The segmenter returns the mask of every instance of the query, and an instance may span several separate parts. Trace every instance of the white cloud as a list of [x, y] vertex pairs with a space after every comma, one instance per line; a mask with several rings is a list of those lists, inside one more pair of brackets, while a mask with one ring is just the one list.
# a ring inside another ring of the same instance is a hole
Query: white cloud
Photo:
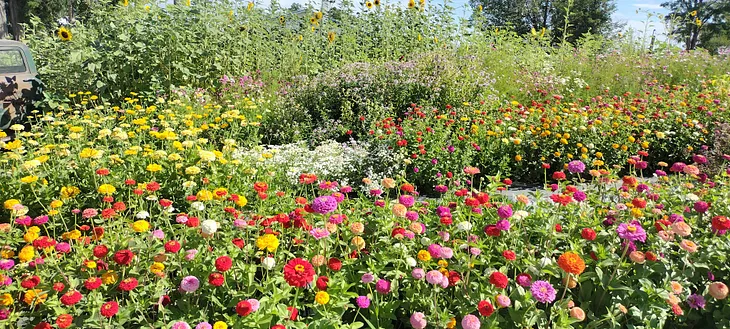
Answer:
[[639, 8], [645, 9], [649, 9], [660, 10], [664, 8], [660, 5], [662, 4], [652, 4], [644, 3], [640, 3], [638, 4], [632, 4], [632, 6]]

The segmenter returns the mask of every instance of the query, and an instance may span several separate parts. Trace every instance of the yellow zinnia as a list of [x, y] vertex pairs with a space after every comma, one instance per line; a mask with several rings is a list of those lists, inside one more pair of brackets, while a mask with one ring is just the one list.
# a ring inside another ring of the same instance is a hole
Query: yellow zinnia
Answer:
[[329, 302], [330, 298], [329, 294], [327, 292], [323, 291], [319, 291], [315, 296], [315, 300], [318, 304], [323, 305], [327, 304]]

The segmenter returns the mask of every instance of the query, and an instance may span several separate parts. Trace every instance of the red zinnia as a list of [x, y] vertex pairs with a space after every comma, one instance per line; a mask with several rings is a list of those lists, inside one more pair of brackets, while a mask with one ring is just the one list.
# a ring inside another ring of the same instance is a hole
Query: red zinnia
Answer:
[[501, 230], [494, 225], [487, 225], [484, 230], [485, 233], [489, 236], [495, 237], [500, 236], [500, 234]]
[[216, 259], [215, 264], [216, 269], [221, 272], [224, 272], [230, 269], [232, 265], [232, 259], [228, 256], [221, 256]]
[[581, 232], [581, 237], [589, 241], [592, 241], [596, 239], [596, 233], [593, 229], [589, 228], [583, 228]]
[[21, 287], [26, 288], [24, 289], [29, 289], [33, 288], [38, 285], [41, 281], [40, 277], [34, 275], [29, 278], [26, 279], [21, 282]]
[[209, 275], [208, 280], [211, 285], [218, 287], [224, 284], [225, 280], [225, 279], [224, 275], [218, 272], [214, 272]]
[[239, 238], [234, 238], [232, 241], [233, 244], [240, 249], [242, 249], [245, 245], [245, 243], [243, 239]]
[[566, 178], [566, 174], [564, 172], [560, 171], [556, 172], [555, 171], [552, 175], [552, 177], [554, 180], [558, 180], [558, 181], [567, 179]]
[[177, 253], [181, 248], [181, 247], [180, 243], [174, 240], [172, 240], [165, 243], [164, 248], [166, 252], [171, 253]]
[[296, 321], [298, 316], [298, 310], [294, 306], [293, 306], [286, 307], [290, 314], [290, 317], [289, 317], [291, 321]]
[[712, 228], [717, 231], [729, 230], [730, 228], [730, 221], [727, 217], [723, 216], [714, 216], [712, 219]]
[[451, 270], [453, 271], [449, 271], [448, 276], [449, 286], [453, 287], [454, 286], [461, 280], [460, 275], [458, 272]]
[[73, 320], [73, 316], [69, 314], [62, 314], [57, 318], [56, 323], [59, 328], [64, 329], [69, 328], [72, 324]]
[[328, 261], [328, 267], [333, 271], [338, 271], [340, 270], [342, 266], [342, 262], [339, 259], [335, 258], [330, 258]]
[[67, 305], [65, 306], [70, 306], [74, 305], [79, 302], [82, 298], [83, 297], [81, 293], [75, 290], [71, 290], [61, 296], [60, 300], [62, 304]]
[[509, 250], [504, 250], [502, 254], [504, 258], [510, 261], [514, 261], [516, 259], [516, 255], [513, 251]]
[[64, 290], [65, 286], [64, 284], [60, 282], [56, 282], [55, 284], [54, 282], [52, 289], [58, 292], [60, 292]]
[[267, 191], [268, 189], [268, 184], [264, 182], [256, 182], [254, 185], [254, 190], [258, 192], [259, 193], [263, 193]]
[[236, 313], [240, 316], [246, 316], [253, 312], [253, 309], [251, 303], [245, 300], [238, 302], [236, 306]]
[[480, 314], [485, 317], [489, 317], [494, 311], [494, 307], [489, 301], [483, 300], [478, 303], [478, 307], [477, 307]]
[[195, 217], [190, 217], [186, 223], [184, 224], [188, 227], [198, 227], [200, 223], [199, 218]]
[[121, 250], [115, 253], [113, 257], [114, 260], [117, 264], [122, 265], [130, 265], [134, 257], [134, 253], [132, 251], [128, 250], [124, 249], [126, 250]]
[[284, 325], [278, 324], [273, 326], [269, 329], [286, 329], [286, 327]]
[[103, 304], [100, 311], [101, 315], [107, 318], [110, 318], [117, 314], [119, 307], [118, 303], [115, 301], [111, 301]]
[[284, 267], [284, 278], [288, 284], [294, 287], [303, 287], [312, 281], [315, 274], [313, 266], [306, 260], [299, 258], [295, 258], [287, 263]]
[[45, 322], [41, 322], [34, 326], [34, 329], [52, 329], [52, 327], [49, 323]]
[[135, 278], [131, 277], [132, 278], [127, 278], [121, 281], [120, 286], [119, 284], [119, 289], [123, 291], [130, 291], [137, 287], [139, 281]]
[[328, 286], [328, 283], [329, 279], [325, 276], [319, 276], [316, 281], [316, 287], [320, 290], [326, 291]]
[[146, 184], [146, 186], [145, 186], [147, 191], [154, 192], [160, 189], [161, 185], [157, 182], [153, 181]]
[[100, 287], [102, 283], [102, 280], [97, 277], [92, 277], [87, 279], [86, 279], [84, 283], [85, 288], [89, 289], [90, 290], [94, 290]]
[[498, 271], [494, 271], [490, 276], [490, 280], [489, 278], [490, 283], [497, 287], [501, 289], [505, 289], [507, 287], [508, 283], [508, 279], [506, 275]]

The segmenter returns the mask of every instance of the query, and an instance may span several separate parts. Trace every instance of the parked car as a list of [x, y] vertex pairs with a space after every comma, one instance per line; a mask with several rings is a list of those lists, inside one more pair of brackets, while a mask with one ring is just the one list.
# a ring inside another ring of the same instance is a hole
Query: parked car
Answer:
[[0, 98], [2, 102], [2, 108], [0, 108], [0, 131], [4, 132], [2, 140], [8, 140], [14, 137], [14, 131], [9, 128], [16, 123], [27, 127], [29, 123], [26, 118], [33, 108], [34, 103], [42, 99], [42, 84], [38, 77], [37, 70], [29, 49], [26, 45], [20, 42], [8, 40], [0, 40]]

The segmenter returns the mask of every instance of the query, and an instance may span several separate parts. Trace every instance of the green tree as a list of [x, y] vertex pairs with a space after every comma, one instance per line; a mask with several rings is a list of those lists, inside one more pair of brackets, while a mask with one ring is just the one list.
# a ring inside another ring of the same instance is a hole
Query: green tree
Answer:
[[[677, 40], [685, 44], [685, 50], [691, 50], [701, 46], [712, 50], [722, 46], [722, 39], [727, 45], [728, 35], [728, 14], [730, 11], [730, 0], [676, 0], [663, 3], [662, 6], [670, 10], [670, 12], [665, 18], [674, 26], [671, 32]], [[703, 46], [705, 42], [708, 47]]]
[[615, 28], [610, 17], [616, 9], [615, 0], [470, 0], [473, 6], [482, 6], [485, 19], [490, 26], [510, 26], [519, 34], [531, 33], [533, 29], [537, 31], [545, 29], [550, 31], [556, 42], [562, 40], [564, 32], [566, 41], [573, 42], [585, 33], [605, 34]]

